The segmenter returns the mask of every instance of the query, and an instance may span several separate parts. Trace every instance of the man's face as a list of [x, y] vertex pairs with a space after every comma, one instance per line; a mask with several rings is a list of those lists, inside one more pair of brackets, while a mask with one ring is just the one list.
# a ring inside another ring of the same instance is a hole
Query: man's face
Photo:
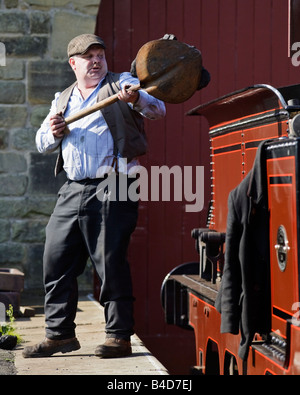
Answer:
[[87, 87], [91, 86], [96, 85], [104, 78], [107, 73], [107, 64], [105, 56], [105, 50], [97, 45], [92, 45], [85, 54], [81, 55], [77, 55], [70, 58], [69, 62], [71, 66], [75, 73], [77, 79], [79, 83], [85, 83]]

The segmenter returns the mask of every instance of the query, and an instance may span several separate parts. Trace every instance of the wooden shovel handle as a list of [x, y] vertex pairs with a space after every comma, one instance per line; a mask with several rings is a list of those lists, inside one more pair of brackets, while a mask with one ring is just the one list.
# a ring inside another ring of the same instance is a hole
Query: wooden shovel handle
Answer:
[[[101, 101], [96, 103], [92, 106], [83, 110], [82, 110], [77, 113], [66, 118], [65, 119], [66, 124], [68, 125], [73, 122], [78, 120], [92, 113], [110, 105], [118, 101], [118, 94], [115, 94]], [[140, 85], [134, 85], [129, 88], [129, 90], [134, 91], [136, 91], [140, 89]]]

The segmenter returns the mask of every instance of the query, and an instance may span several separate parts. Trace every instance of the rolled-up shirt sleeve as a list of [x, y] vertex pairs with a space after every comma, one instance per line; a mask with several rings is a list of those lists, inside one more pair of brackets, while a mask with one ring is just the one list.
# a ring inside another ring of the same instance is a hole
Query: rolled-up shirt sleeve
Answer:
[[[147, 93], [147, 92], [141, 89], [139, 91], [139, 98], [133, 106], [130, 102], [129, 104], [134, 110], [138, 112], [145, 117], [152, 120], [157, 120], [163, 118], [166, 114], [166, 110], [164, 102]], [[125, 72], [120, 75], [120, 85], [122, 89], [126, 85], [139, 85], [139, 80], [133, 77], [129, 72]]]
[[57, 113], [56, 109], [56, 105], [58, 97], [59, 97], [60, 93], [56, 93], [53, 101], [51, 107], [50, 111], [48, 115], [43, 122], [36, 134], [36, 145], [37, 149], [40, 153], [51, 152], [55, 150], [59, 145], [62, 139], [63, 138], [55, 138], [52, 133], [50, 126], [50, 118], [51, 116], [56, 114]]
[[[36, 147], [40, 153], [53, 152], [59, 145], [62, 139], [54, 137], [50, 127], [50, 117], [57, 113], [57, 101], [61, 93], [56, 93], [49, 113], [43, 122], [36, 135]], [[164, 117], [166, 113], [165, 105], [164, 102], [152, 96], [143, 90], [139, 90], [139, 98], [135, 104], [129, 103], [128, 105], [143, 116], [149, 119], [154, 120], [160, 119]], [[135, 78], [128, 72], [125, 72], [120, 75], [120, 86], [121, 88], [127, 85], [139, 85], [139, 79]]]

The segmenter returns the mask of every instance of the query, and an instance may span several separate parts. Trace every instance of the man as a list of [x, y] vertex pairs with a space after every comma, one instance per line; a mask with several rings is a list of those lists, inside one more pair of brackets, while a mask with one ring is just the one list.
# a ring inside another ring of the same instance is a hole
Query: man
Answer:
[[[129, 73], [116, 74], [108, 71], [105, 56], [105, 44], [100, 37], [90, 34], [85, 34], [76, 37], [68, 44], [69, 63], [76, 75], [76, 83], [60, 94], [56, 94], [49, 114], [38, 131], [36, 137], [36, 142], [39, 152], [51, 152], [59, 147], [60, 153], [56, 169], [57, 174], [63, 164], [68, 180], [59, 191], [57, 204], [47, 226], [44, 256], [45, 314], [46, 328], [46, 337], [42, 342], [24, 349], [23, 354], [25, 358], [50, 356], [58, 352], [69, 352], [79, 349], [80, 345], [75, 335], [75, 319], [78, 297], [77, 278], [83, 271], [89, 256], [101, 281], [100, 303], [104, 306], [106, 325], [106, 342], [96, 348], [95, 355], [104, 358], [123, 357], [131, 354], [130, 336], [134, 333], [132, 284], [129, 265], [126, 259], [126, 255], [130, 237], [135, 228], [137, 219], [138, 202], [119, 198], [118, 181], [116, 185], [115, 198], [109, 199], [111, 191], [108, 184], [105, 192], [98, 194], [107, 172], [115, 172], [117, 178], [133, 172], [138, 163], [136, 157], [145, 153], [146, 145], [142, 118], [159, 119], [165, 115], [165, 104], [144, 91], [132, 92], [127, 90], [129, 86], [140, 82]], [[66, 130], [65, 117], [86, 108], [118, 91], [119, 102], [70, 124], [68, 134]]]

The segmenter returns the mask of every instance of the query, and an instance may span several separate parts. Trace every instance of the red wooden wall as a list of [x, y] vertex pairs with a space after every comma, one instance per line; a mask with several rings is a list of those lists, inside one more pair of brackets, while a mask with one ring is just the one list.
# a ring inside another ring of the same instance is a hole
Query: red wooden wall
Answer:
[[190, 233], [193, 228], [205, 226], [210, 189], [208, 126], [206, 120], [195, 117], [188, 117], [184, 114], [191, 108], [227, 93], [257, 83], [264, 83], [279, 86], [297, 83], [300, 79], [300, 69], [293, 66], [288, 55], [288, 0], [102, 0], [99, 9], [96, 31], [107, 43], [107, 57], [110, 70], [117, 72], [128, 70], [138, 50], [145, 42], [162, 37], [166, 33], [173, 33], [180, 40], [195, 46], [201, 50], [205, 66], [211, 73], [211, 82], [207, 88], [197, 93], [184, 104], [172, 105], [167, 104], [167, 115], [164, 120], [145, 122], [149, 143], [149, 152], [142, 160], [142, 164], [149, 169], [153, 166], [205, 166], [205, 206], [201, 213], [186, 213], [184, 208], [185, 202], [141, 202], [139, 223], [131, 244], [129, 259], [131, 263], [136, 301], [136, 331], [153, 353], [174, 373], [187, 373], [188, 366], [194, 363], [193, 334], [175, 327], [166, 326], [160, 302], [160, 288], [165, 275], [174, 267], [184, 262], [198, 260]]

